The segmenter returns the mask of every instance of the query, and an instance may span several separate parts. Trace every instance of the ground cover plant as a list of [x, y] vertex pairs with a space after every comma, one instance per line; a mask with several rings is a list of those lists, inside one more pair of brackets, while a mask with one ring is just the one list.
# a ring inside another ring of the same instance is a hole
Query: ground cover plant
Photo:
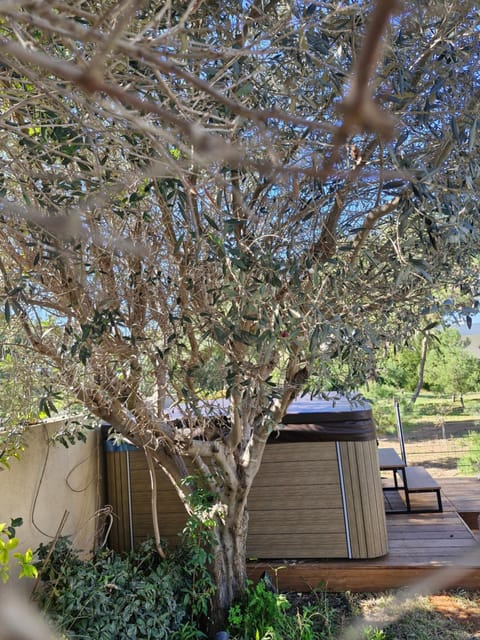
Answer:
[[289, 594], [277, 593], [273, 587], [270, 579], [265, 577], [255, 585], [249, 583], [246, 591], [241, 600], [233, 605], [229, 611], [227, 621], [227, 628], [233, 640], [248, 640], [255, 638], [260, 638], [266, 640], [282, 640], [290, 638], [295, 638], [299, 640], [313, 640], [332, 637], [344, 612], [335, 609], [324, 592], [315, 593], [302, 599]]
[[63, 537], [56, 543], [52, 553], [50, 546], [41, 546], [37, 553], [42, 586], [37, 595], [40, 606], [56, 627], [68, 638], [97, 638], [101, 640], [130, 639], [159, 640], [193, 640], [205, 638], [210, 602], [213, 595], [213, 584], [201, 550], [183, 547], [170, 553], [167, 560], [160, 560], [153, 540], [145, 542], [136, 551], [123, 555], [108, 551], [99, 552], [92, 560], [83, 560], [72, 549], [69, 539]]

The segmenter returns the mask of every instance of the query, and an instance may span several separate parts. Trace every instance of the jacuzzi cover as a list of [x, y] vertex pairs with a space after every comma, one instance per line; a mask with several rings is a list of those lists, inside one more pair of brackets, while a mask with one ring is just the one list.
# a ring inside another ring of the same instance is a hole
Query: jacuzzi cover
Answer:
[[366, 401], [358, 400], [349, 400], [344, 397], [336, 400], [332, 397], [327, 399], [306, 397], [295, 401], [290, 404], [282, 421], [284, 427], [273, 432], [269, 439], [269, 443], [280, 442], [331, 441], [362, 441], [375, 440], [376, 436], [375, 424], [370, 406]]

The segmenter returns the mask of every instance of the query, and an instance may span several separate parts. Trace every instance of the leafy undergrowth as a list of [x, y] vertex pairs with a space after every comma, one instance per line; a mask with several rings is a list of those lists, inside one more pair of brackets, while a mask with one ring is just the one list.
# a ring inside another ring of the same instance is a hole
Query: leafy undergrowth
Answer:
[[100, 640], [195, 640], [207, 637], [199, 628], [202, 619], [206, 618], [213, 591], [213, 583], [206, 568], [208, 559], [200, 548], [184, 548], [172, 551], [166, 561], [160, 561], [152, 540], [145, 542], [135, 551], [123, 555], [103, 550], [91, 560], [82, 560], [72, 548], [68, 538], [60, 538], [54, 549], [42, 545], [37, 552], [39, 559], [38, 566], [43, 585], [37, 596], [41, 608], [64, 638], [80, 638]]
[[[126, 640], [195, 640], [207, 637], [204, 630], [213, 585], [206, 570], [207, 558], [200, 550], [185, 549], [172, 552], [167, 561], [160, 562], [151, 541], [127, 556], [104, 551], [89, 561], [81, 560], [71, 549], [68, 539], [61, 538], [50, 556], [48, 547], [41, 547], [39, 555], [43, 585], [39, 597], [43, 609], [52, 620], [64, 639]], [[267, 575], [255, 585], [250, 584], [245, 597], [231, 608], [228, 620], [229, 640], [384, 640], [480, 640], [480, 607], [479, 594], [459, 590], [430, 597], [419, 597], [399, 606], [396, 593], [375, 594], [329, 593], [320, 588], [307, 594], [277, 592]]]
[[323, 591], [315, 591], [309, 594], [277, 593], [271, 589], [271, 583], [268, 578], [261, 580], [255, 585], [250, 584], [243, 599], [231, 607], [228, 618], [228, 629], [231, 640], [313, 640], [324, 640], [336, 638], [336, 632], [344, 627], [346, 619], [352, 612], [348, 598], [345, 594], [330, 594]]

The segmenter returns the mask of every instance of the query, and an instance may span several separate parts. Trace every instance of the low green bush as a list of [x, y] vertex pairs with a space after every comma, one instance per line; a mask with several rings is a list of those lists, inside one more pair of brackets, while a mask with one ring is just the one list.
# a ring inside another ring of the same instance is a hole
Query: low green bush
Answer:
[[457, 465], [458, 471], [463, 475], [476, 475], [480, 473], [480, 432], [469, 432], [463, 439], [467, 445], [467, 452], [458, 460]]
[[255, 586], [250, 582], [242, 599], [231, 607], [228, 616], [228, 629], [231, 640], [299, 640], [325, 640], [332, 638], [336, 626], [338, 614], [335, 608], [331, 606], [324, 592], [314, 592], [310, 595], [309, 602], [299, 606], [291, 603], [286, 595], [270, 589], [266, 581], [261, 579]]
[[38, 551], [39, 563], [43, 585], [38, 597], [43, 610], [58, 628], [68, 638], [94, 638], [98, 640], [130, 639], [141, 640], [194, 640], [207, 637], [199, 629], [202, 619], [206, 616], [213, 591], [213, 585], [202, 555], [198, 556], [198, 550], [183, 547], [168, 554], [167, 560], [160, 560], [152, 541], [145, 542], [136, 550], [126, 555], [122, 555], [109, 551], [103, 551], [91, 560], [81, 560], [71, 547], [70, 541], [66, 538], [60, 538], [51, 554], [48, 546], [41, 545]]

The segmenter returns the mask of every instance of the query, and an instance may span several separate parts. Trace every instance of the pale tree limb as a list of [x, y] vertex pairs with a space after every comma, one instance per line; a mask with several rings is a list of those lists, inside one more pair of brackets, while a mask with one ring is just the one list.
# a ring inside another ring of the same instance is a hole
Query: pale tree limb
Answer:
[[232, 426], [230, 431], [225, 440], [227, 447], [233, 450], [240, 444], [243, 434], [242, 422], [240, 410], [241, 404], [241, 395], [238, 389], [233, 389], [231, 395], [232, 405], [231, 403]]
[[156, 475], [151, 454], [148, 447], [144, 447], [144, 451], [149, 472], [151, 488], [151, 503], [152, 523], [153, 527], [155, 544], [158, 554], [162, 559], [166, 559], [165, 553], [161, 545], [159, 525], [157, 499], [157, 486]]
[[352, 134], [362, 131], [373, 132], [384, 138], [390, 138], [393, 132], [393, 122], [389, 116], [375, 104], [371, 93], [370, 80], [379, 61], [382, 50], [383, 39], [390, 17], [400, 9], [401, 0], [377, 0], [371, 16], [360, 53], [352, 71], [350, 90], [340, 106], [340, 111], [343, 116], [343, 122], [337, 129], [334, 135], [332, 152], [326, 159], [323, 169], [326, 174], [332, 173], [339, 158], [339, 153], [341, 148]]
[[59, 640], [59, 636], [54, 632], [43, 616], [35, 606], [29, 602], [24, 592], [13, 588], [9, 585], [0, 584], [0, 640]]
[[[138, 0], [122, 0], [124, 1], [114, 6], [115, 12], [115, 24], [112, 30], [109, 31], [108, 35], [98, 47], [95, 52], [87, 68], [86, 73], [100, 81], [103, 79], [104, 75], [102, 68], [110, 52], [112, 52], [124, 34], [126, 27], [141, 4]], [[104, 22], [112, 13], [112, 6], [106, 10], [106, 15], [102, 16], [97, 24]]]
[[374, 73], [382, 52], [383, 38], [391, 16], [400, 8], [400, 0], [377, 0], [364, 39], [364, 44], [353, 70], [350, 90], [342, 105], [342, 109], [346, 119], [344, 124], [348, 129], [358, 124], [362, 129], [388, 133], [391, 132], [391, 122], [386, 119], [386, 114], [378, 109], [373, 103], [370, 86], [370, 80]]
[[[235, 166], [249, 166], [268, 174], [273, 172], [284, 173], [286, 168], [283, 164], [270, 161], [246, 161], [244, 152], [239, 154], [233, 146], [217, 136], [213, 136], [197, 124], [192, 123], [157, 105], [117, 86], [101, 81], [84, 70], [80, 70], [68, 63], [59, 62], [41, 53], [28, 50], [4, 39], [0, 43], [6, 51], [28, 64], [37, 64], [65, 79], [75, 83], [88, 92], [103, 92], [136, 109], [143, 113], [153, 113], [169, 124], [177, 128], [189, 137], [200, 155], [219, 157]], [[385, 115], [376, 107], [368, 94], [368, 79], [378, 59], [383, 32], [390, 16], [397, 4], [395, 0], [377, 3], [372, 18], [359, 59], [360, 70], [354, 68], [354, 77], [351, 90], [344, 102], [344, 122], [337, 130], [334, 136], [334, 149], [321, 168], [314, 166], [308, 170], [302, 167], [288, 167], [288, 172], [326, 177], [332, 172], [340, 148], [357, 124], [362, 129], [377, 131], [382, 135], [386, 132], [380, 114], [385, 124]], [[375, 111], [375, 118], [370, 118], [373, 104]], [[252, 120], [252, 112], [248, 110], [248, 117]], [[210, 84], [203, 90], [211, 91]], [[192, 76], [189, 80], [199, 81]], [[364, 114], [370, 113], [369, 120]], [[268, 115], [272, 117], [271, 111]]]
[[401, 195], [394, 197], [390, 202], [381, 205], [371, 210], [366, 216], [362, 227], [358, 232], [353, 242], [351, 258], [352, 263], [356, 262], [362, 247], [367, 239], [376, 222], [393, 211], [401, 201]]

